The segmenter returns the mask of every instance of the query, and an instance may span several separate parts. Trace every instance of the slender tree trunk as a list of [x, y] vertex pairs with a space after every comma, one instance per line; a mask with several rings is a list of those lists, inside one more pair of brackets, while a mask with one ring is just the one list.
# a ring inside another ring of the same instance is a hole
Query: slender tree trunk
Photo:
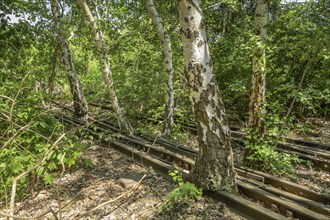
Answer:
[[261, 112], [263, 108], [263, 104], [265, 101], [266, 68], [265, 47], [265, 40], [267, 36], [267, 28], [268, 6], [268, 0], [256, 0], [255, 19], [254, 35], [258, 38], [253, 52], [253, 70], [251, 92], [250, 96], [249, 113], [249, 126], [252, 130], [257, 132], [262, 135], [264, 131], [261, 119]]
[[62, 54], [62, 59], [67, 72], [71, 90], [72, 96], [73, 94], [74, 110], [75, 116], [82, 118], [87, 119], [88, 115], [88, 106], [86, 101], [81, 87], [80, 82], [75, 70], [74, 61], [70, 50], [69, 45], [64, 35], [61, 25], [61, 15], [60, 8], [58, 0], [51, 0], [51, 5], [57, 37], [57, 39], [60, 45], [60, 49]]
[[206, 37], [205, 24], [203, 17], [201, 5], [199, 0], [178, 0], [179, 4], [179, 16], [181, 27], [180, 34], [182, 39], [185, 62], [185, 67], [184, 72], [190, 92], [190, 98], [197, 125], [197, 129], [199, 145], [199, 153], [194, 167], [190, 176], [191, 180], [203, 188], [213, 190], [226, 190], [232, 192], [236, 192], [235, 175], [233, 161], [233, 155], [231, 147], [230, 132], [226, 117], [225, 110], [217, 84], [212, 71], [212, 64]]
[[51, 75], [49, 76], [48, 83], [48, 92], [51, 96], [52, 95], [54, 91], [54, 87], [56, 75], [57, 59], [59, 48], [60, 47], [56, 46], [53, 52], [51, 59]]
[[167, 73], [168, 73], [167, 90], [165, 97], [166, 105], [164, 121], [164, 135], [170, 137], [174, 121], [173, 119], [174, 115], [174, 94], [173, 79], [172, 56], [171, 43], [169, 34], [165, 30], [162, 24], [159, 16], [154, 6], [153, 0], [146, 0], [147, 7], [148, 13], [152, 21], [157, 33], [159, 38], [163, 44], [163, 54], [165, 58], [164, 61], [164, 67]]
[[126, 132], [133, 134], [133, 129], [125, 115], [123, 110], [120, 105], [116, 94], [109, 62], [104, 46], [103, 35], [101, 31], [98, 27], [96, 22], [87, 4], [84, 0], [77, 0], [77, 4], [80, 6], [91, 25], [93, 32], [96, 50], [98, 59], [101, 67], [106, 86], [106, 93], [109, 94], [109, 99], [113, 108], [116, 113], [121, 125], [123, 125]]

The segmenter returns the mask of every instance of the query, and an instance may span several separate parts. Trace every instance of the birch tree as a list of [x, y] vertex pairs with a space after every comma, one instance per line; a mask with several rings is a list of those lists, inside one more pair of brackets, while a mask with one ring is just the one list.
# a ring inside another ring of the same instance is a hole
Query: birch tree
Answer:
[[233, 155], [231, 146], [229, 125], [226, 120], [226, 115], [224, 105], [214, 76], [212, 72], [212, 64], [206, 36], [205, 25], [200, 0], [178, 0], [179, 6], [179, 18], [181, 27], [180, 34], [182, 39], [185, 64], [184, 74], [186, 78], [190, 92], [190, 99], [197, 125], [197, 129], [199, 145], [199, 153], [192, 171], [190, 175], [191, 180], [201, 187], [211, 190], [226, 190], [232, 192], [236, 192], [235, 175], [233, 161]]
[[68, 77], [74, 104], [74, 112], [75, 116], [82, 118], [87, 119], [88, 115], [88, 106], [81, 87], [79, 79], [76, 72], [73, 57], [71, 53], [67, 39], [65, 37], [64, 32], [62, 28], [62, 21], [61, 23], [62, 14], [60, 8], [60, 4], [58, 0], [51, 0], [51, 7], [54, 23], [56, 34], [56, 38], [59, 44], [60, 49], [63, 62], [66, 70], [68, 74]]
[[100, 66], [102, 70], [103, 76], [106, 86], [106, 92], [109, 96], [109, 99], [114, 110], [118, 118], [120, 123], [128, 133], [132, 134], [133, 130], [129, 122], [124, 113], [124, 112], [119, 103], [115, 89], [111, 70], [108, 56], [105, 50], [104, 46], [103, 33], [99, 28], [87, 4], [85, 0], [78, 0], [76, 1], [84, 13], [90, 23], [91, 27], [92, 27], [94, 40], [97, 56]]
[[261, 117], [262, 106], [265, 101], [266, 69], [265, 46], [265, 40], [267, 36], [267, 28], [268, 6], [268, 0], [256, 0], [255, 16], [254, 25], [254, 34], [256, 38], [256, 43], [253, 52], [253, 70], [251, 90], [250, 98], [249, 111], [249, 126], [252, 130], [262, 134], [263, 132]]
[[165, 30], [161, 22], [160, 18], [154, 5], [153, 0], [146, 0], [146, 2], [148, 13], [156, 30], [157, 34], [163, 45], [164, 64], [164, 68], [168, 75], [167, 86], [167, 91], [165, 97], [166, 106], [165, 110], [164, 125], [164, 135], [170, 137], [174, 121], [173, 117], [174, 115], [174, 94], [173, 79], [172, 56], [171, 42], [169, 34]]

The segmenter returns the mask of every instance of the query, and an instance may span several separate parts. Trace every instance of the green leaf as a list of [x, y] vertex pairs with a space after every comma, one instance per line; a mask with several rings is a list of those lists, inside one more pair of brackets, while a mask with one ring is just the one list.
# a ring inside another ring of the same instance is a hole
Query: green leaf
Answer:
[[85, 162], [85, 166], [88, 168], [92, 168], [96, 166], [93, 164], [93, 163], [90, 159], [86, 159]]
[[52, 185], [54, 181], [55, 177], [55, 174], [52, 174], [46, 173], [44, 177], [44, 180], [46, 184]]
[[41, 127], [45, 129], [46, 127], [47, 129], [47, 124], [45, 122], [41, 121], [39, 124]]
[[38, 176], [42, 176], [43, 175], [45, 171], [45, 167], [41, 166], [37, 168], [37, 174]]
[[54, 162], [50, 162], [47, 167], [49, 170], [54, 170], [58, 167], [57, 166]]
[[17, 160], [16, 159], [12, 165], [12, 169], [14, 173], [18, 173], [22, 171], [24, 166]]

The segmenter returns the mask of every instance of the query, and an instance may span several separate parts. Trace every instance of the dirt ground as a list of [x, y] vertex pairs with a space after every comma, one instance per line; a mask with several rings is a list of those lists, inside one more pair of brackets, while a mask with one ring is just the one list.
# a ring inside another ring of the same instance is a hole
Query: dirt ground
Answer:
[[[18, 202], [15, 209], [15, 216], [30, 217], [31, 219], [46, 212], [40, 219], [144, 219], [243, 219], [229, 211], [224, 204], [215, 201], [209, 198], [203, 198], [198, 201], [194, 201], [189, 204], [178, 204], [172, 209], [168, 209], [166, 205], [166, 196], [178, 186], [174, 183], [169, 181], [162, 176], [152, 171], [152, 169], [138, 165], [118, 152], [110, 148], [105, 148], [94, 142], [88, 141], [84, 141], [88, 149], [84, 157], [90, 158], [94, 165], [93, 169], [82, 166], [70, 172], [66, 172], [63, 176], [56, 179], [54, 186], [31, 193], [28, 198]], [[296, 166], [297, 175], [285, 178], [319, 192], [330, 194], [330, 172], [325, 172], [302, 165]], [[182, 143], [197, 150], [197, 141], [196, 136], [190, 136], [190, 140]], [[233, 147], [234, 154], [237, 162], [242, 158], [243, 154], [242, 148], [238, 147]], [[322, 131], [323, 135], [322, 138], [327, 137], [329, 130], [326, 125]], [[0, 207], [1, 212], [7, 212], [6, 207]], [[311, 140], [317, 141], [318, 138], [311, 138]], [[303, 136], [297, 135], [298, 138]], [[328, 142], [326, 138], [324, 142]]]
[[[49, 211], [51, 211], [39, 219], [148, 219], [243, 219], [228, 210], [225, 205], [208, 198], [203, 198], [190, 204], [180, 204], [169, 210], [165, 203], [166, 195], [170, 193], [177, 185], [169, 181], [149, 168], [142, 167], [111, 148], [105, 148], [94, 144], [89, 147], [85, 156], [91, 159], [95, 167], [93, 168], [80, 168], [70, 172], [65, 173], [61, 178], [57, 178], [54, 187], [35, 192], [25, 199], [16, 204], [15, 215], [23, 217], [34, 217]], [[0, 208], [2, 212], [6, 211], [5, 207]]]

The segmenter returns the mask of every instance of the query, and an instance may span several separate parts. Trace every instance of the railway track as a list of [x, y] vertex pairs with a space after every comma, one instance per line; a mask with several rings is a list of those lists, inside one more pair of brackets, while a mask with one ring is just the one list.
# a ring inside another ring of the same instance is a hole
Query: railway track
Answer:
[[[330, 145], [323, 144], [312, 142], [298, 140], [286, 138], [285, 141], [287, 142], [278, 142], [276, 150], [282, 152], [290, 154], [294, 154], [301, 158], [307, 161], [311, 161], [313, 164], [313, 166], [325, 171], [330, 171]], [[237, 131], [231, 131], [231, 134], [234, 141], [243, 145], [244, 145], [244, 133]], [[197, 134], [197, 130], [193, 131]], [[308, 145], [303, 145], [307, 143]]]
[[[305, 140], [294, 139], [290, 138], [284, 138], [285, 142], [281, 142], [282, 144], [287, 145], [294, 144], [300, 147], [304, 150], [308, 151], [309, 150], [314, 150], [318, 153], [320, 152], [321, 157], [328, 158], [330, 158], [330, 145], [328, 144], [319, 143]], [[197, 134], [197, 129], [195, 125], [193, 124], [184, 124], [181, 126], [187, 130], [193, 133]], [[232, 136], [238, 138], [243, 139], [244, 137], [244, 133], [239, 131], [237, 130], [239, 129], [232, 129]], [[324, 154], [327, 153], [327, 155]]]
[[[284, 219], [288, 218], [309, 219], [326, 219], [330, 218], [330, 196], [311, 191], [303, 187], [288, 181], [282, 180], [264, 173], [240, 167], [234, 168], [239, 175], [237, 178], [238, 186], [241, 193], [248, 198], [262, 204], [265, 208], [249, 201], [244, 198], [224, 192], [207, 192], [205, 193], [225, 203], [237, 213], [249, 219]], [[77, 126], [86, 126], [86, 130], [100, 140], [102, 144], [109, 147], [113, 147], [130, 157], [136, 162], [147, 166], [151, 166], [159, 172], [166, 175], [169, 169], [180, 169], [188, 172], [193, 166], [196, 152], [184, 146], [182, 146], [160, 137], [156, 138], [148, 135], [140, 136], [127, 135], [122, 133], [117, 127], [112, 124], [95, 120], [92, 124], [97, 127], [91, 129], [83, 122], [64, 115], [56, 114], [56, 116], [65, 122]]]
[[[302, 159], [312, 162], [313, 166], [325, 171], [330, 171], [330, 145], [324, 144], [308, 141], [301, 140], [288, 138], [285, 138], [285, 142], [279, 142], [277, 146], [277, 151], [296, 155]], [[236, 126], [231, 127], [231, 131], [233, 142], [242, 146], [244, 146], [244, 133], [237, 130], [240, 129]], [[180, 124], [183, 128], [197, 135], [197, 127], [193, 124]], [[97, 103], [89, 103], [89, 105], [99, 108], [111, 110], [111, 106]]]

